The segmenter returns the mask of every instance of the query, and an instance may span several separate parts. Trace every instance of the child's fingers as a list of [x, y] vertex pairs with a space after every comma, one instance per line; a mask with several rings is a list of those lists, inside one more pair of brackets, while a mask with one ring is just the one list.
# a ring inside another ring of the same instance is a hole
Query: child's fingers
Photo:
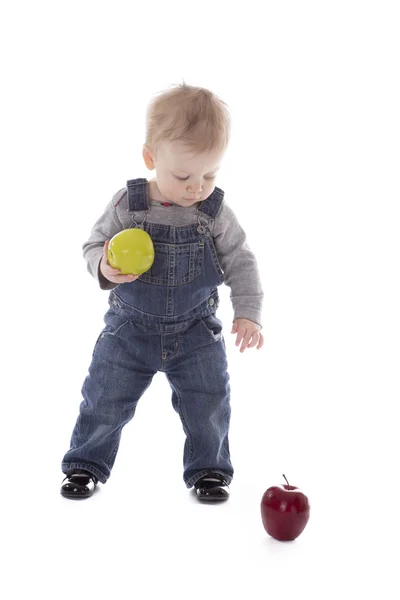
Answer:
[[115, 276], [120, 274], [120, 270], [115, 268], [111, 267], [111, 265], [107, 262], [105, 257], [103, 257], [103, 271], [106, 276]]
[[237, 334], [235, 345], [238, 346], [239, 346], [242, 341], [244, 336], [244, 332], [243, 331], [239, 331]]
[[108, 275], [112, 276], [116, 276], [120, 274], [120, 270], [118, 269], [113, 268], [109, 265], [106, 265], [106, 271]]
[[104, 269], [107, 275], [110, 276], [114, 276], [120, 274], [120, 270], [112, 267], [109, 262], [108, 257], [108, 252], [109, 240], [106, 240], [104, 246], [104, 252], [103, 256], [105, 265]]
[[[137, 275], [127, 275], [125, 276], [120, 276], [123, 278], [122, 281], [123, 282], [131, 282], [136, 280], [139, 276]], [[117, 279], [121, 278], [118, 275]]]
[[251, 337], [251, 333], [247, 332], [246, 333], [245, 335], [244, 335], [240, 350], [241, 353], [243, 353], [248, 345], [250, 341]]
[[108, 257], [108, 252], [109, 240], [106, 240], [103, 249], [103, 261], [106, 266], [110, 268], [111, 268], [109, 264]]
[[108, 250], [109, 244], [109, 240], [106, 240], [104, 246], [104, 259], [106, 264], [111, 270], [116, 271], [119, 273], [120, 271], [119, 269], [115, 269], [112, 267], [111, 266], [109, 262]]
[[259, 337], [257, 334], [257, 332], [254, 332], [250, 341], [247, 346], [247, 348], [251, 348], [257, 345], [258, 341], [259, 341]]
[[127, 274], [119, 275], [121, 274], [113, 276], [113, 278], [114, 282], [119, 284], [122, 283], [131, 282], [136, 280], [139, 276], [140, 275]]
[[103, 249], [103, 255], [107, 264], [108, 261], [108, 250], [109, 240], [106, 240]]

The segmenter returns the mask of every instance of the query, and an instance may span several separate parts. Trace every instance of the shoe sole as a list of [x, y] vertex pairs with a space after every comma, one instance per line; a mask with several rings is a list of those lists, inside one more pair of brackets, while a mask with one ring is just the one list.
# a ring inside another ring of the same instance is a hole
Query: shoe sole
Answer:
[[223, 497], [205, 497], [197, 496], [197, 499], [202, 502], [218, 502], [225, 501], [229, 499], [229, 496]]
[[74, 493], [70, 494], [64, 492], [60, 492], [60, 494], [64, 497], [71, 499], [78, 499], [76, 500], [85, 499], [90, 497], [94, 494], [81, 495], [75, 494]]

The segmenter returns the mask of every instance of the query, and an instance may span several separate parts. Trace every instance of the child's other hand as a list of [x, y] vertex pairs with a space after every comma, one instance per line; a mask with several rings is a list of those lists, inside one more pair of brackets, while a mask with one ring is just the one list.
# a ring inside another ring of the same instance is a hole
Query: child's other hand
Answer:
[[100, 270], [104, 277], [111, 282], [118, 284], [135, 281], [140, 275], [136, 275], [128, 274], [124, 275], [120, 274], [120, 270], [112, 268], [108, 261], [108, 252], [109, 240], [105, 240], [103, 255], [100, 265]]
[[243, 318], [239, 318], [234, 321], [231, 333], [237, 333], [236, 346], [241, 345], [240, 352], [243, 353], [246, 349], [257, 345], [257, 349], [260, 349], [263, 345], [264, 341], [260, 326], [250, 320]]

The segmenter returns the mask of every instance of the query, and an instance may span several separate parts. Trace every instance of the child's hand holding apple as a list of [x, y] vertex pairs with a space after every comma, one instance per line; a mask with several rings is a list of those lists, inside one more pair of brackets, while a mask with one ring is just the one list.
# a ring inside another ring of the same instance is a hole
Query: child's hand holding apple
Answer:
[[104, 245], [103, 256], [100, 265], [100, 270], [104, 277], [108, 280], [113, 283], [118, 284], [135, 281], [140, 275], [126, 274], [120, 274], [120, 269], [112, 268], [108, 261], [108, 250], [109, 240], [106, 240]]

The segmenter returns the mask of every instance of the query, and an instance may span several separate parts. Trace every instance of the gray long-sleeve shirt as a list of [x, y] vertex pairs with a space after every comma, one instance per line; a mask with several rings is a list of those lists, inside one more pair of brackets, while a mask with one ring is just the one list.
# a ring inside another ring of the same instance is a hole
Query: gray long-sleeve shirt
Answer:
[[[255, 257], [248, 245], [245, 234], [234, 213], [224, 199], [221, 211], [212, 224], [211, 232], [220, 265], [224, 275], [224, 283], [230, 287], [231, 292], [230, 296], [234, 312], [234, 320], [238, 318], [246, 318], [262, 326], [261, 319], [263, 293], [258, 269]], [[129, 228], [132, 224], [132, 217], [128, 210], [127, 188], [121, 188], [107, 204], [103, 213], [93, 226], [89, 239], [83, 245], [83, 254], [86, 261], [88, 270], [98, 282], [101, 289], [110, 290], [118, 286], [105, 279], [99, 269], [104, 249], [104, 243], [122, 230]], [[197, 224], [197, 204], [185, 208], [175, 204], [165, 206], [157, 201], [149, 200], [150, 210], [147, 214], [146, 222], [153, 223], [171, 225], [176, 227]]]

